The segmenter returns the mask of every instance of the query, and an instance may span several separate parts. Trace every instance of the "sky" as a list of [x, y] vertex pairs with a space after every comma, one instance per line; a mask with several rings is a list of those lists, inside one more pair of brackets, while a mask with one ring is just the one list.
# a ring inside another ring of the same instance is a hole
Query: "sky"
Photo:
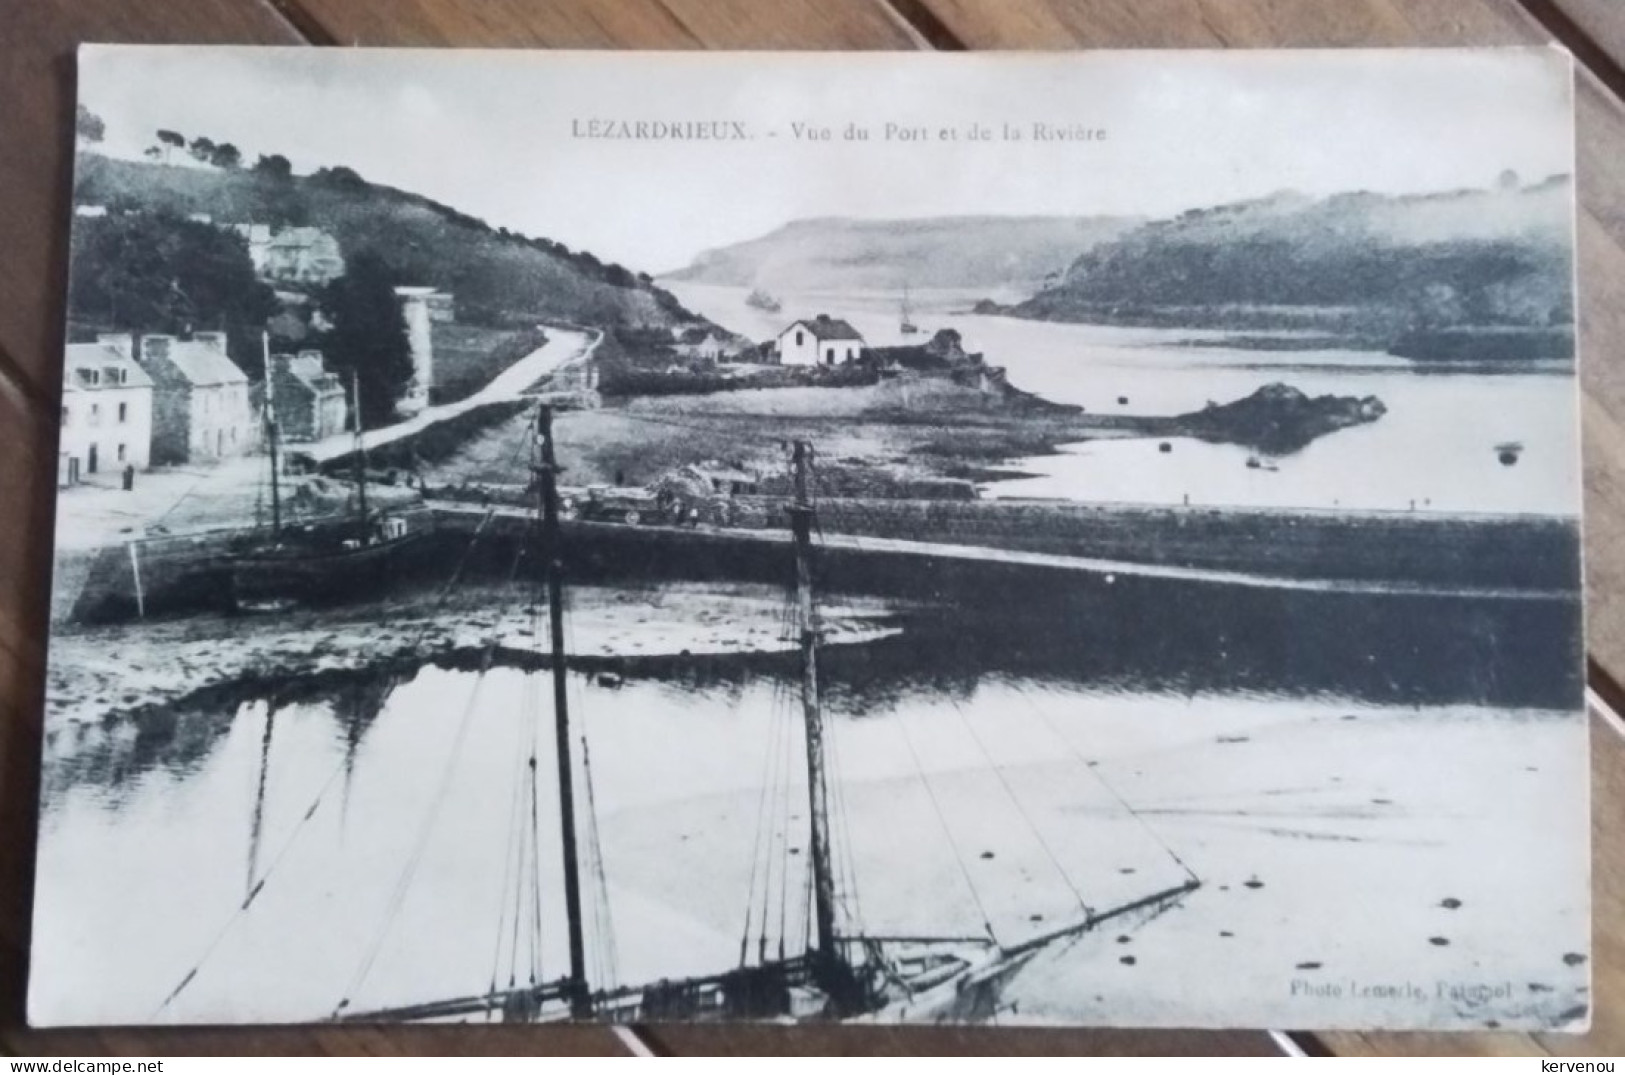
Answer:
[[[685, 265], [701, 250], [755, 237], [795, 219], [824, 216], [925, 217], [969, 214], [1170, 216], [1189, 209], [1295, 190], [1314, 195], [1354, 190], [1407, 193], [1490, 186], [1505, 168], [1530, 181], [1573, 169], [1570, 68], [1567, 54], [1544, 48], [1493, 50], [1013, 53], [641, 53], [87, 46], [79, 53], [80, 101], [106, 121], [105, 153], [138, 158], [160, 127], [236, 144], [247, 158], [280, 152], [302, 173], [320, 166], [347, 165], [369, 179], [425, 195], [488, 221], [658, 274]], [[590, 125], [641, 121], [739, 124], [744, 141], [589, 138]], [[1034, 124], [1088, 134], [1081, 140], [1035, 140]], [[795, 124], [828, 130], [828, 141], [799, 136]], [[855, 124], [870, 132], [865, 142], [842, 137]], [[991, 140], [969, 140], [974, 128], [994, 134]]]

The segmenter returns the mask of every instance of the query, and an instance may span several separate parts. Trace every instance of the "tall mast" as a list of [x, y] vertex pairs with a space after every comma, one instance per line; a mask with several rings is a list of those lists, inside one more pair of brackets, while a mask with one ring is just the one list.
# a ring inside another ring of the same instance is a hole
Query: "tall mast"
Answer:
[[811, 823], [811, 856], [817, 937], [816, 948], [819, 963], [829, 969], [839, 962], [834, 923], [834, 886], [829, 839], [823, 722], [818, 691], [817, 658], [818, 623], [812, 588], [811, 559], [811, 530], [813, 510], [807, 488], [811, 448], [805, 441], [796, 441], [793, 450], [794, 478], [794, 504], [789, 508], [795, 549], [797, 593], [801, 624], [802, 696], [806, 743]]
[[361, 409], [358, 374], [352, 368], [352, 392], [354, 416], [355, 447], [355, 476], [358, 498], [359, 524], [359, 535], [362, 545], [367, 544], [369, 535], [368, 518], [368, 508], [366, 494], [366, 454]]
[[551, 407], [538, 405], [536, 428], [540, 459], [536, 472], [548, 595], [561, 831], [570, 964], [569, 995], [572, 1016], [585, 1019], [591, 1015], [591, 1001], [586, 979], [575, 821], [568, 708], [562, 596], [562, 569], [557, 487], [557, 467], [553, 440]]
[[272, 531], [274, 537], [281, 533], [278, 442], [278, 433], [274, 407], [274, 374], [268, 341], [268, 331], [262, 331], [262, 355], [264, 370], [264, 421], [268, 442], [271, 484]]

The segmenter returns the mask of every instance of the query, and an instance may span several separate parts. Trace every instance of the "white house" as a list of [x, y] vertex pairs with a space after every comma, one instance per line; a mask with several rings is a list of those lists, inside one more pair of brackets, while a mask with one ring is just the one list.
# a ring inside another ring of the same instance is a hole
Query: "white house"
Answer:
[[820, 314], [816, 318], [793, 322], [777, 336], [777, 350], [782, 364], [807, 366], [818, 365], [828, 366], [857, 359], [865, 346], [863, 336], [847, 321]]
[[673, 346], [674, 352], [682, 357], [718, 361], [725, 361], [735, 350], [724, 337], [715, 332], [709, 332], [701, 340], [691, 343], [679, 343]]
[[70, 485], [93, 473], [122, 471], [128, 465], [142, 470], [149, 466], [153, 424], [153, 381], [127, 350], [106, 342], [69, 344], [65, 351], [59, 454], [59, 485]]

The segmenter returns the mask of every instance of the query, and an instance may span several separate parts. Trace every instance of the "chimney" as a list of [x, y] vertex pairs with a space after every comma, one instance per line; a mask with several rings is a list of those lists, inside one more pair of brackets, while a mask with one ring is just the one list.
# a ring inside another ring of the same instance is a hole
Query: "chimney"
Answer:
[[168, 359], [172, 348], [176, 341], [175, 337], [170, 335], [149, 334], [141, 337], [139, 354], [143, 365], [155, 361]]
[[827, 313], [820, 313], [816, 315], [815, 320], [820, 323], [825, 323], [831, 319]]
[[130, 333], [98, 333], [96, 339], [97, 343], [116, 352], [125, 359], [133, 359], [135, 355], [134, 348], [134, 335]]
[[211, 348], [225, 355], [227, 338], [225, 332], [211, 331], [197, 331], [192, 334], [192, 341]]

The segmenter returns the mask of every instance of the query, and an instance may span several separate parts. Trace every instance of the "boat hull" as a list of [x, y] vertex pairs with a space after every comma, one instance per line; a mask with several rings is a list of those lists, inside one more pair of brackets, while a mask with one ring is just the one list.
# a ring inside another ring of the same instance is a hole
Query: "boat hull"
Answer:
[[234, 556], [229, 565], [229, 586], [233, 606], [242, 611], [273, 609], [292, 604], [312, 604], [341, 599], [384, 589], [406, 559], [424, 547], [428, 531], [420, 530], [365, 546], [315, 551], [292, 549]]

